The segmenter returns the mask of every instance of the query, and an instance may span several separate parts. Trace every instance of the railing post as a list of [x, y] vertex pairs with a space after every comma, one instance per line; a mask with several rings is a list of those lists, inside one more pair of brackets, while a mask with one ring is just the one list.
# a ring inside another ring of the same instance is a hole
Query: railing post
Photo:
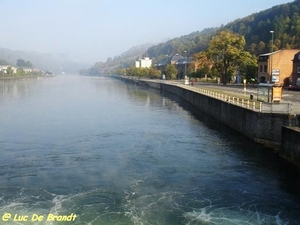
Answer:
[[260, 106], [259, 111], [262, 112], [262, 102], [260, 102]]
[[273, 113], [273, 103], [271, 103], [271, 113]]

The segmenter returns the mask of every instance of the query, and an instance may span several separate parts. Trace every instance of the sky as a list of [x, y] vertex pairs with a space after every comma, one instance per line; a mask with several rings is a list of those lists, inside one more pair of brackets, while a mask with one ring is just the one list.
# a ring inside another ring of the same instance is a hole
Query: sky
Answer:
[[55, 53], [66, 54], [72, 57], [75, 61], [93, 64], [100, 61], [105, 62], [108, 57], [113, 57], [121, 54], [134, 46], [147, 43], [159, 43], [211, 27], [218, 27], [222, 24], [226, 24], [235, 20], [272, 7], [276, 5], [292, 2], [292, 0], [178, 0], [155, 0], [149, 1], [137, 0], [27, 0], [0, 0], [0, 6], [1, 10], [0, 17], [1, 30], [0, 37], [0, 47], [13, 50], [32, 51], [42, 53]]

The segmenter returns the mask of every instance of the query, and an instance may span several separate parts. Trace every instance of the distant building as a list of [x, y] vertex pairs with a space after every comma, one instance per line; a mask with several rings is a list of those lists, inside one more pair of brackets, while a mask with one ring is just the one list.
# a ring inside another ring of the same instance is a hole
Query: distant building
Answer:
[[188, 71], [191, 64], [192, 58], [188, 57], [189, 58], [184, 57], [180, 57], [175, 63], [174, 60], [175, 62], [174, 56], [172, 59], [177, 70], [178, 70], [178, 73], [177, 78], [179, 79], [183, 79], [187, 74], [188, 76]]
[[4, 73], [5, 75], [7, 72], [8, 67], [11, 67], [13, 72], [13, 73], [17, 73], [17, 68], [14, 67], [10, 65], [0, 65], [0, 71]]
[[289, 78], [292, 76], [293, 70], [293, 61], [294, 57], [299, 51], [299, 49], [285, 49], [287, 50], [282, 50], [276, 51], [272, 53], [268, 53], [259, 55], [258, 62], [258, 79], [259, 83], [273, 83], [282, 85], [287, 86], [289, 82]]
[[184, 60], [186, 58], [178, 54], [176, 54], [172, 57], [171, 62], [171, 64], [174, 64], [180, 60]]
[[173, 65], [174, 65], [178, 72], [177, 77], [177, 79], [183, 79], [186, 74], [187, 76], [192, 60], [192, 58], [190, 57], [185, 57], [179, 54], [175, 54], [170, 60], [164, 61], [155, 65], [155, 67], [159, 70], [163, 71], [164, 70], [166, 65], [169, 63]]
[[33, 69], [28, 67], [24, 67], [23, 70], [25, 73], [28, 73], [33, 71]]
[[143, 59], [139, 59], [139, 60], [135, 62], [135, 67], [142, 68], [150, 68], [152, 65], [152, 59], [148, 58], [150, 57], [146, 57]]

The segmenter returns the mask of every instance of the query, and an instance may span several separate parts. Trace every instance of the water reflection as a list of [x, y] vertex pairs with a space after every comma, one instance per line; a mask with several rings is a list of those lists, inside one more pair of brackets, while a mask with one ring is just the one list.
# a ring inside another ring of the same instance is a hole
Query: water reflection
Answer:
[[0, 214], [7, 212], [28, 214], [37, 213], [46, 214], [50, 212], [60, 214], [76, 213], [79, 217], [73, 224], [274, 224], [296, 224], [300, 222], [299, 211], [299, 171], [291, 167], [273, 153], [252, 142], [203, 113], [175, 96], [157, 90], [141, 88], [108, 78], [86, 77], [57, 77], [53, 79], [24, 81], [1, 84], [1, 100], [2, 104], [0, 122], [0, 141], [1, 145], [0, 172], [1, 189]]

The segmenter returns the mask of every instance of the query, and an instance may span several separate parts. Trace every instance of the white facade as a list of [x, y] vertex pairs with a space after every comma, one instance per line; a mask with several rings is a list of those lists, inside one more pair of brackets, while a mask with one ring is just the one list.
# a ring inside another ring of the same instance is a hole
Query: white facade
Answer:
[[17, 68], [14, 67], [10, 65], [0, 65], [0, 71], [3, 71], [6, 75], [8, 67], [12, 67], [11, 68], [14, 74], [15, 73], [17, 72]]
[[152, 59], [148, 58], [150, 57], [146, 57], [143, 59], [139, 59], [139, 61], [136, 61], [135, 64], [136, 67], [146, 68], [150, 68], [152, 64]]
[[139, 68], [140, 66], [140, 61], [135, 61], [135, 67]]

